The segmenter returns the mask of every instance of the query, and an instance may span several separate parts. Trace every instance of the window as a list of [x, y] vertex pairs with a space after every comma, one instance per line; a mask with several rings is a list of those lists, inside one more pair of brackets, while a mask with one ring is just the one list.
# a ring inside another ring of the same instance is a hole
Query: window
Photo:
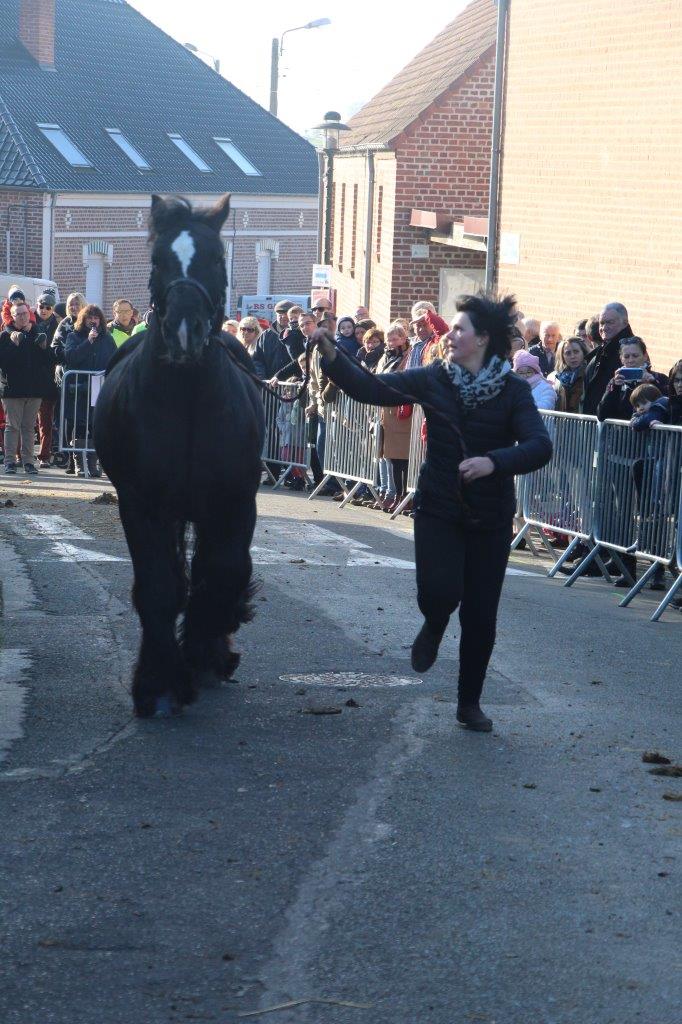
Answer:
[[140, 153], [122, 133], [119, 129], [115, 129], [107, 128], [106, 131], [109, 136], [117, 145], [130, 159], [138, 169], [145, 170], [151, 170], [150, 166]]
[[211, 169], [189, 144], [178, 134], [172, 133], [168, 133], [168, 137], [179, 150], [202, 172], [210, 172]]
[[242, 171], [245, 175], [254, 176], [261, 176], [261, 173], [228, 138], [218, 138], [214, 137], [214, 140], [220, 148]]
[[59, 125], [49, 124], [38, 124], [37, 126], [41, 132], [56, 149], [73, 167], [93, 167], [92, 163], [73, 142], [69, 138]]
[[351, 277], [355, 275], [356, 256], [357, 236], [358, 193], [358, 186], [356, 183], [353, 187], [352, 225], [351, 226], [351, 254], [350, 269]]
[[376, 261], [380, 263], [381, 257], [382, 225], [383, 209], [383, 186], [379, 186], [378, 190], [377, 209], [376, 232]]
[[344, 243], [345, 223], [346, 189], [346, 184], [342, 182], [341, 189], [341, 199], [339, 225], [339, 247], [338, 266], [339, 272], [343, 272]]

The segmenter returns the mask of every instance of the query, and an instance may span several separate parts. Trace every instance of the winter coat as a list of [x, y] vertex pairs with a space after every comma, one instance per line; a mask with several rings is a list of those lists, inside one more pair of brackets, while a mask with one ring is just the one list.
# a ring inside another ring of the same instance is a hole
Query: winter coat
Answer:
[[[411, 430], [412, 414], [406, 415], [410, 407], [410, 403], [406, 403], [402, 406], [388, 406], [383, 408], [381, 412], [381, 422], [383, 429], [383, 443], [382, 454], [385, 459], [408, 459]], [[376, 371], [378, 374], [390, 372], [401, 372], [405, 369], [409, 355], [409, 349], [405, 352], [396, 352], [387, 349], [378, 363]], [[401, 419], [398, 414], [399, 410], [404, 414]]]
[[[322, 369], [346, 392], [360, 401], [385, 406], [394, 406], [414, 400], [423, 403], [428, 430], [426, 458], [421, 468], [414, 503], [416, 511], [459, 523], [475, 530], [499, 529], [510, 525], [516, 509], [514, 476], [538, 469], [551, 460], [552, 444], [526, 382], [512, 374], [508, 375], [499, 394], [476, 408], [465, 409], [442, 361], [437, 361], [426, 367], [372, 376], [340, 354], [332, 363], [322, 359]], [[464, 457], [488, 456], [496, 468], [491, 475], [461, 486], [457, 466]], [[453, 422], [461, 433], [465, 449], [463, 453]], [[384, 382], [393, 390], [385, 389]]]
[[305, 351], [305, 337], [299, 329], [296, 328], [287, 332], [285, 337], [280, 336], [280, 343], [284, 352], [284, 366], [275, 374], [279, 380], [284, 380], [294, 378], [301, 379], [302, 375], [298, 361], [298, 357]]
[[580, 412], [587, 415], [596, 415], [598, 407], [604, 395], [607, 386], [621, 365], [620, 358], [620, 343], [623, 338], [634, 336], [631, 328], [628, 324], [623, 330], [608, 342], [596, 348], [589, 354], [585, 375], [585, 388]]
[[39, 333], [43, 333], [47, 336], [48, 346], [51, 346], [55, 334], [60, 321], [58, 317], [53, 312], [47, 319], [41, 319], [36, 313], [36, 323]]
[[75, 330], [69, 333], [65, 346], [66, 370], [105, 371], [117, 348], [114, 338], [107, 332], [100, 332], [99, 337], [92, 343], [88, 340], [89, 328], [84, 328], [80, 332]]
[[554, 410], [556, 403], [556, 392], [549, 381], [543, 379], [538, 381], [532, 389], [532, 396], [537, 408], [545, 410]]
[[569, 413], [579, 413], [584, 391], [585, 366], [583, 365], [579, 370], [578, 376], [571, 385], [562, 385], [557, 376], [553, 382], [557, 397], [556, 404], [556, 410]]
[[75, 321], [73, 317], [68, 316], [61, 320], [56, 329], [50, 345], [54, 349], [57, 364], [63, 365], [65, 361], [65, 344], [68, 336], [75, 328]]
[[630, 421], [630, 425], [632, 429], [638, 432], [644, 431], [648, 429], [655, 423], [669, 423], [669, 401], [667, 397], [662, 397], [652, 403], [650, 408], [647, 412], [639, 414], [634, 413]]
[[256, 347], [253, 357], [254, 371], [261, 380], [270, 380], [277, 372], [283, 368], [288, 361], [287, 352], [282, 343], [280, 335], [275, 328], [272, 327], [261, 333], [257, 340]]
[[52, 400], [57, 397], [57, 390], [54, 379], [55, 359], [54, 353], [49, 345], [43, 350], [36, 341], [42, 332], [32, 323], [30, 329], [22, 333], [22, 339], [17, 347], [11, 340], [11, 330], [4, 330], [0, 335], [0, 395], [4, 398], [38, 398]]
[[[634, 381], [616, 387], [611, 379], [602, 398], [598, 405], [596, 413], [599, 420], [613, 419], [625, 421], [630, 421], [633, 414], [633, 409], [630, 399], [631, 392], [643, 382]], [[664, 375], [648, 370], [654, 378], [653, 384], [664, 394], [667, 389], [667, 379]], [[619, 363], [618, 369], [622, 368]]]

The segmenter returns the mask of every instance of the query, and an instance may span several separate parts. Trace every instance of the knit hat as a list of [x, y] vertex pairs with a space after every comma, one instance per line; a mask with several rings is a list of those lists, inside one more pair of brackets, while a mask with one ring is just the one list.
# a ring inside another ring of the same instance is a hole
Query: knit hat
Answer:
[[19, 301], [25, 301], [25, 295], [21, 289], [17, 286], [12, 286], [8, 293], [8, 299], [11, 303]]
[[534, 371], [532, 376], [528, 376], [524, 375], [524, 379], [533, 387], [535, 384], [544, 379], [540, 369], [540, 365], [538, 357], [525, 350], [521, 349], [514, 353], [513, 360], [513, 370], [518, 373], [519, 369], [530, 369]]
[[37, 299], [37, 304], [40, 305], [49, 306], [50, 308], [54, 308], [56, 301], [56, 297], [53, 291], [46, 290], [39, 295]]

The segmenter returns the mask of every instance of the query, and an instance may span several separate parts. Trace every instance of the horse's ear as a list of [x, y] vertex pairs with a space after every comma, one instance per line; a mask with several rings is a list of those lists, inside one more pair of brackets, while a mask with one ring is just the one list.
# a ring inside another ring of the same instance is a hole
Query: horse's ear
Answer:
[[219, 233], [229, 213], [231, 196], [230, 194], [224, 194], [217, 202], [214, 206], [202, 214], [202, 218], [206, 224], [218, 233]]

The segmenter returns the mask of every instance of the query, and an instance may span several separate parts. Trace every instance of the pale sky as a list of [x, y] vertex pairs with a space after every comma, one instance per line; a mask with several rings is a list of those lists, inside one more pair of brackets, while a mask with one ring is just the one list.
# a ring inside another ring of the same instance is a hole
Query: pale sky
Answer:
[[289, 29], [323, 17], [331, 19], [331, 25], [286, 35], [280, 69], [278, 116], [301, 134], [321, 122], [326, 110], [338, 110], [345, 121], [395, 75], [407, 62], [467, 5], [468, 0], [434, 0], [399, 5], [378, 0], [280, 0], [195, 0], [171, 4], [166, 0], [129, 0], [141, 13], [181, 43], [190, 42], [221, 60], [221, 74], [267, 109], [269, 102], [271, 39]]

